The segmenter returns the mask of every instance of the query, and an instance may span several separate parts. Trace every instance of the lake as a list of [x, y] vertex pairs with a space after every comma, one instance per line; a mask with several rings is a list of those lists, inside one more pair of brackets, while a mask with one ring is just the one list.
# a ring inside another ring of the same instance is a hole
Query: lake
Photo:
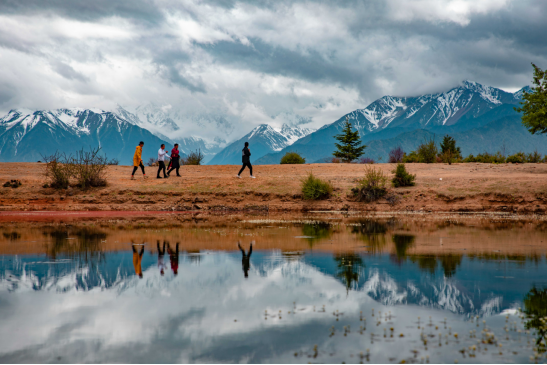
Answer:
[[303, 216], [231, 216], [201, 219], [194, 217], [178, 224], [150, 222], [130, 224], [112, 219], [93, 222], [3, 223], [0, 229], [0, 362], [94, 362], [122, 362], [153, 363], [176, 362], [313, 363], [455, 363], [546, 362], [547, 278], [547, 226], [542, 220], [520, 221], [500, 217], [447, 216], [434, 219], [430, 216], [358, 216], [316, 213]]

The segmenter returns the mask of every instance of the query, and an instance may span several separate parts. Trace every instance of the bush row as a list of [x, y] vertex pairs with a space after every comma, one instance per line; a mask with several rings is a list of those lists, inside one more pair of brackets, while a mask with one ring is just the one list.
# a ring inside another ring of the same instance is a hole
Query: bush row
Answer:
[[[372, 202], [387, 196], [389, 192], [388, 187], [388, 178], [381, 169], [376, 169], [373, 167], [366, 167], [364, 177], [357, 181], [357, 186], [351, 190], [355, 199], [359, 201]], [[311, 173], [302, 182], [302, 194], [304, 199], [309, 200], [317, 200], [329, 198], [334, 190], [332, 183], [316, 177]], [[399, 163], [394, 171], [394, 175], [391, 182], [394, 187], [414, 186], [415, 175], [409, 174], [406, 169], [404, 163]]]

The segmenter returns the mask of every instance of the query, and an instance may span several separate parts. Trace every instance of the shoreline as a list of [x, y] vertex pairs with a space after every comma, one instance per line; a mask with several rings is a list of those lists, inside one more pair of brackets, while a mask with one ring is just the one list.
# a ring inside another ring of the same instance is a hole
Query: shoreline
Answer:
[[[245, 176], [241, 180], [234, 177], [239, 167], [234, 165], [214, 166], [183, 166], [181, 170], [182, 178], [154, 179], [156, 169], [148, 167], [147, 172], [152, 176], [145, 181], [137, 171], [136, 180], [130, 180], [131, 166], [109, 166], [107, 172], [108, 186], [83, 191], [75, 187], [63, 190], [42, 187], [47, 182], [43, 175], [45, 163], [0, 163], [0, 184], [13, 179], [21, 180], [22, 186], [15, 188], [0, 187], [0, 211], [56, 211], [147, 212], [151, 214], [158, 211], [229, 213], [243, 212], [254, 213], [302, 213], [318, 211], [370, 212], [467, 213], [493, 212], [526, 215], [544, 215], [547, 211], [547, 164], [507, 164], [499, 165], [474, 163], [458, 164], [406, 164], [408, 172], [416, 175], [416, 187], [391, 188], [399, 198], [397, 203], [392, 205], [383, 199], [373, 203], [354, 202], [349, 192], [364, 175], [365, 168], [371, 165], [345, 164], [266, 165], [255, 166], [257, 179], [251, 179]], [[310, 172], [320, 178], [331, 181], [335, 189], [332, 197], [326, 200], [308, 201], [302, 199], [299, 182]], [[371, 166], [381, 169], [387, 177], [391, 177], [395, 164], [377, 164]]]

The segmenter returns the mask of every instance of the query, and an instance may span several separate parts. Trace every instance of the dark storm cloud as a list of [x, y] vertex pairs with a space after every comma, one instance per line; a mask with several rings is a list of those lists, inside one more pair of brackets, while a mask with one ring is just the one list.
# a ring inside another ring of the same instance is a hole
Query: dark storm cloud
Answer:
[[257, 39], [248, 39], [252, 44], [246, 45], [236, 42], [222, 41], [212, 44], [201, 45], [201, 47], [214, 57], [217, 62], [227, 64], [246, 69], [250, 69], [262, 73], [300, 78], [311, 82], [322, 81], [339, 82], [343, 84], [355, 82], [355, 71], [350, 67], [338, 64], [325, 58], [322, 54], [314, 50], [308, 50], [300, 52], [287, 49], [280, 46], [274, 46]]
[[153, 2], [144, 0], [72, 0], [68, 1], [64, 0], [0, 0], [0, 13], [5, 14], [30, 15], [53, 14], [75, 19], [86, 21], [91, 21], [106, 17], [117, 16], [152, 23], [160, 23], [163, 19], [163, 15], [160, 9]]

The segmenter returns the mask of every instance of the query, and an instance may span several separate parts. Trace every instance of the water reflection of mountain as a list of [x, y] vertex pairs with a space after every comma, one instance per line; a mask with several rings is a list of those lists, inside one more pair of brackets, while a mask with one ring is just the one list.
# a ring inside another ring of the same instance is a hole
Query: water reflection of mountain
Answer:
[[[394, 260], [392, 255], [364, 255], [350, 254], [346, 255], [310, 252], [300, 255], [298, 260], [288, 260], [281, 252], [253, 252], [249, 276], [264, 277], [280, 274], [287, 287], [297, 287], [305, 282], [303, 272], [318, 271], [337, 280], [348, 290], [362, 291], [378, 302], [388, 305], [418, 305], [448, 310], [455, 313], [489, 315], [518, 305], [532, 286], [544, 284], [547, 277], [547, 265], [544, 260], [540, 262], [500, 260], [483, 261], [465, 256], [457, 256], [455, 263], [443, 265], [443, 258], [429, 257], [434, 260], [424, 271], [424, 264], [417, 259]], [[62, 292], [74, 290], [111, 289], [121, 290], [141, 284], [135, 275], [131, 251], [103, 253], [102, 260], [88, 261], [74, 257], [58, 255], [55, 260], [45, 256], [4, 256], [0, 258], [0, 288], [10, 291], [31, 290], [51, 290]], [[237, 270], [239, 276], [241, 256], [239, 252], [225, 253], [212, 253], [202, 255], [202, 260], [215, 260], [210, 270], [217, 271], [217, 278], [222, 278], [227, 270]], [[145, 252], [142, 259], [142, 267], [144, 274], [143, 285], [149, 286], [150, 290], [162, 285], [159, 281], [173, 279], [168, 275], [151, 278], [157, 269], [157, 254]], [[194, 255], [181, 252], [180, 267], [196, 268]], [[203, 290], [214, 290], [215, 283], [210, 287], [203, 287]]]

